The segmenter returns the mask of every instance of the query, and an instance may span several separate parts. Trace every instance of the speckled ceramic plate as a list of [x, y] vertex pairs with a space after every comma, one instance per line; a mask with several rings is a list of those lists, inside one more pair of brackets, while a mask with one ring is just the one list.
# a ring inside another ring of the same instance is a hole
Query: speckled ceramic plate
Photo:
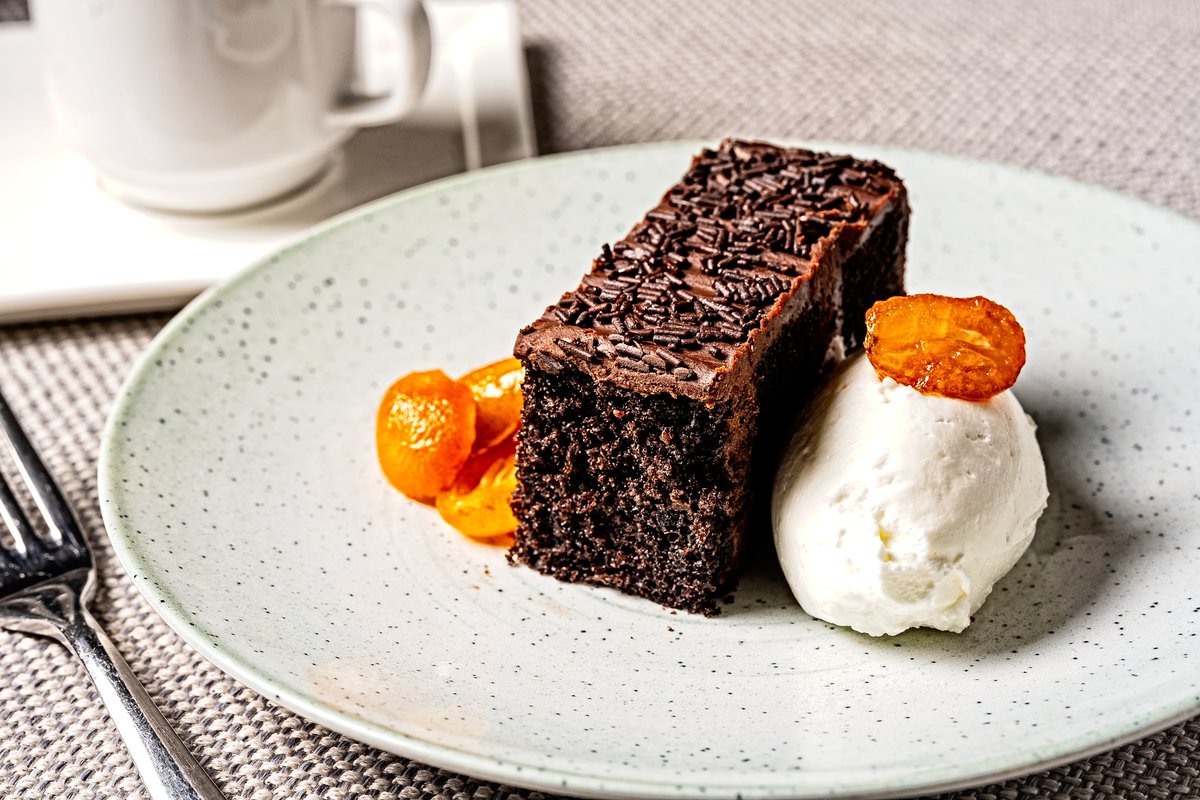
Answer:
[[674, 143], [573, 154], [489, 170], [396, 195], [335, 220], [200, 298], [167, 326], [130, 379], [110, 421], [101, 460], [100, 494], [111, 539], [143, 593], [180, 635], [223, 669], [288, 708], [361, 740], [436, 765], [523, 786], [594, 796], [801, 797], [904, 794], [986, 782], [1102, 750], [1189, 715], [1200, 706], [1200, 672], [1193, 660], [1200, 626], [1200, 420], [1195, 328], [1200, 225], [1103, 190], [1014, 169], [924, 153], [831, 145], [891, 162], [912, 187], [909, 289], [989, 295], [1013, 308], [1029, 333], [1029, 360], [1017, 393], [1038, 422], [1053, 494], [1033, 546], [962, 636], [921, 631], [878, 640], [815, 622], [796, 607], [771, 563], [752, 565], [732, 605], [715, 620], [678, 614], [609, 591], [569, 585], [505, 564], [502, 551], [471, 543], [389, 488], [374, 464], [373, 415], [382, 390], [401, 373], [438, 366], [456, 374], [507, 354], [517, 328], [576, 280], [601, 242], [620, 234], [681, 173], [696, 145]]

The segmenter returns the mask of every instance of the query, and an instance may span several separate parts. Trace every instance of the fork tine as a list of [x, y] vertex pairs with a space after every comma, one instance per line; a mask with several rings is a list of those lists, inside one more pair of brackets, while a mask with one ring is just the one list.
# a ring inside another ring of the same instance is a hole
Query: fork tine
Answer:
[[9, 406], [0, 393], [0, 433], [45, 521], [59, 540], [57, 547], [49, 548], [33, 532], [8, 483], [0, 476], [0, 510], [5, 524], [13, 527], [15, 539], [29, 546], [23, 555], [0, 549], [0, 622], [8, 629], [56, 637], [80, 659], [90, 675], [147, 784], [150, 795], [156, 798], [191, 798], [195, 800], [227, 800], [223, 794], [183, 744], [125, 660], [86, 607], [96, 587], [96, 568], [74, 514], [17, 422]]
[[0, 475], [0, 519], [14, 540], [14, 548], [21, 557], [27, 554], [29, 545], [36, 535], [28, 519], [7, 482]]
[[2, 393], [0, 393], [0, 438], [4, 439], [21, 475], [49, 529], [51, 536], [57, 544], [86, 549], [86, 542], [73, 512], [22, 429]]
[[0, 475], [0, 518], [14, 540], [14, 547], [10, 549], [0, 545], [0, 593], [7, 594], [15, 588], [25, 586], [38, 567], [39, 558], [31, 558], [30, 545], [36, 546], [38, 541], [29, 521], [7, 482]]

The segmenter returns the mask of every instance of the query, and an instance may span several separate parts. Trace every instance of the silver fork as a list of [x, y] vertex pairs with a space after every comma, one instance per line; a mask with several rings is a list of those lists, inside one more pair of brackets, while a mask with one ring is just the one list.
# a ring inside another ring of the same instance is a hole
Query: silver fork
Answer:
[[49, 530], [46, 539], [37, 534], [10, 487], [0, 474], [0, 515], [15, 544], [9, 550], [0, 545], [0, 627], [57, 639], [81, 659], [121, 734], [154, 800], [225, 800], [223, 795], [184, 745], [87, 608], [95, 589], [95, 573], [92, 556], [76, 517], [15, 418], [6, 400], [0, 393], [0, 435]]

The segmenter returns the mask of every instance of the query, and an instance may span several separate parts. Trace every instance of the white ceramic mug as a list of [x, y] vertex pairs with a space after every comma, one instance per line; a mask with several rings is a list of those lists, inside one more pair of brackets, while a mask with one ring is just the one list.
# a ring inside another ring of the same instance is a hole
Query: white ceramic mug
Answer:
[[[94, 164], [103, 187], [121, 199], [159, 209], [192, 212], [226, 211], [266, 201], [306, 183], [320, 173], [342, 142], [358, 127], [388, 123], [401, 118], [419, 100], [431, 62], [431, 33], [421, 0], [41, 0], [33, 8], [34, 23], [43, 39], [53, 115], [66, 141]], [[368, 10], [386, 19], [397, 38], [389, 58], [359, 51], [358, 20]], [[383, 95], [364, 97], [354, 94], [354, 79], [364, 63], [388, 74], [389, 86]]]

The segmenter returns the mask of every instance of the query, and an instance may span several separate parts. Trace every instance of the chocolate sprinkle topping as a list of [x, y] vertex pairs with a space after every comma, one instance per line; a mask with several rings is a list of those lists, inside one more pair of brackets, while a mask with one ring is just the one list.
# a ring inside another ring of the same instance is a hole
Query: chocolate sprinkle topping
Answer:
[[[848, 225], [867, 222], [896, 181], [893, 171], [878, 162], [740, 140], [726, 140], [716, 149], [703, 150], [683, 177], [623, 240], [603, 247], [589, 274], [522, 335], [554, 329], [554, 341], [564, 358], [587, 364], [607, 363], [639, 374], [660, 374], [679, 381], [695, 381], [699, 374], [725, 368], [732, 354], [753, 336], [779, 300], [808, 278], [813, 251]], [[557, 372], [563, 364], [545, 352], [534, 352], [536, 366]]]

